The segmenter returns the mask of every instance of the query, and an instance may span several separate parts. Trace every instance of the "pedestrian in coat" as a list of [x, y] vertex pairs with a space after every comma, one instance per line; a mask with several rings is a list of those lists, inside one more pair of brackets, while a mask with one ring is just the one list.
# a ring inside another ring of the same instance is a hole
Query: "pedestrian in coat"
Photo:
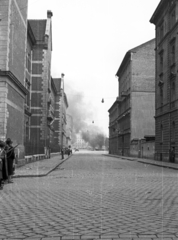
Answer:
[[175, 161], [175, 147], [172, 147], [170, 153], [170, 162], [174, 163]]
[[8, 172], [7, 163], [6, 150], [6, 146], [5, 142], [4, 142], [0, 140], [0, 151], [1, 167], [1, 176], [2, 174], [1, 183], [1, 187], [5, 182], [6, 180], [7, 182], [8, 176]]
[[61, 148], [61, 154], [63, 160], [64, 158], [64, 148]]
[[8, 183], [13, 183], [12, 177], [14, 169], [13, 169], [15, 158], [15, 154], [14, 149], [12, 145], [13, 142], [12, 141], [9, 137], [6, 141], [7, 151], [7, 159], [8, 175]]
[[0, 190], [4, 189], [3, 188], [3, 183], [2, 185], [3, 180], [2, 171], [2, 159], [0, 159]]

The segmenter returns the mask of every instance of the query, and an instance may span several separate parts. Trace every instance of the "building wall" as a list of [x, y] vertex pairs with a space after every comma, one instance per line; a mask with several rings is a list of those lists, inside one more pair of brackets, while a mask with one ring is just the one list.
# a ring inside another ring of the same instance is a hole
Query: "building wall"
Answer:
[[[49, 150], [50, 146], [50, 142], [53, 141], [53, 132], [50, 128], [49, 123], [53, 120], [54, 116], [54, 106], [47, 101], [51, 98], [51, 56], [52, 48], [51, 50], [52, 40], [51, 29], [49, 29], [49, 34], [47, 40], [47, 45], [45, 45], [46, 42], [38, 43], [33, 47], [32, 58], [32, 78], [31, 101], [31, 113], [32, 111], [31, 122], [30, 141], [36, 145], [36, 150], [34, 146], [35, 153], [44, 153], [45, 149]], [[50, 18], [46, 20], [50, 22]]]
[[8, 62], [8, 53], [9, 47], [8, 49], [9, 41], [9, 6], [9, 1], [11, 0], [2, 0], [4, 1], [0, 1], [0, 15], [5, 17], [1, 18], [0, 25], [0, 53], [1, 51], [0, 58], [0, 69], [5, 70], [7, 70]]
[[8, 67], [11, 72], [15, 75], [22, 84], [24, 84], [25, 76], [25, 65], [26, 61], [25, 60], [26, 56], [27, 32], [27, 10], [28, 0], [23, 0], [25, 1], [19, 0], [12, 0], [11, 3], [9, 10], [9, 17], [10, 15], [9, 22], [9, 43], [8, 50], [9, 48], [8, 56], [9, 60], [8, 63]]
[[[24, 158], [24, 144], [23, 140], [24, 136], [24, 109], [25, 93], [23, 89], [24, 85], [25, 75], [25, 61], [26, 43], [27, 35], [26, 37], [27, 27], [27, 7], [28, 1], [26, 0], [22, 1], [18, 0], [2, 0], [0, 3], [0, 14], [2, 17], [0, 24], [0, 69], [6, 73], [5, 75], [0, 77], [0, 88], [1, 96], [2, 108], [0, 108], [0, 120], [2, 128], [0, 128], [0, 135], [2, 140], [5, 140], [8, 136], [12, 139], [14, 144], [19, 144], [18, 149], [18, 154], [19, 158]], [[6, 71], [11, 72], [8, 76]], [[21, 87], [18, 86], [19, 83]]]
[[130, 155], [130, 138], [131, 122], [130, 118], [131, 98], [131, 80], [132, 66], [131, 57], [133, 56], [129, 54], [126, 60], [122, 70], [119, 76], [119, 98], [120, 100], [118, 106], [119, 112], [117, 120], [118, 122], [118, 154], [121, 155]]
[[117, 99], [109, 110], [108, 113], [109, 111], [109, 153], [112, 154], [118, 154], [119, 149], [118, 142], [118, 124], [117, 120], [119, 112], [118, 108], [118, 104]]
[[147, 142], [142, 139], [138, 140], [139, 139], [132, 141], [130, 147], [131, 153], [133, 157], [139, 158], [143, 158], [154, 159], [155, 157], [155, 141], [149, 141]]
[[131, 100], [132, 109], [131, 114], [131, 139], [139, 138], [144, 138], [145, 135], [155, 135], [155, 118], [154, 120], [155, 112], [155, 49], [154, 51], [155, 45], [155, 40], [152, 40], [142, 46], [138, 47], [138, 49], [132, 56], [132, 76], [131, 83], [132, 87]]
[[131, 96], [132, 106], [131, 126], [131, 139], [135, 139], [137, 138], [139, 139], [144, 138], [145, 135], [155, 135], [155, 118], [154, 120], [155, 112], [155, 93], [153, 92], [132, 92], [132, 98]]
[[133, 155], [137, 154], [131, 144], [132, 139], [140, 139], [144, 138], [144, 135], [155, 135], [155, 122], [154, 118], [155, 114], [155, 51], [154, 53], [155, 45], [155, 40], [153, 39], [139, 46], [128, 51], [125, 56], [121, 64], [117, 73], [119, 84], [118, 109], [117, 125], [118, 131], [118, 155]]
[[[178, 119], [177, 115], [178, 107], [178, 97], [177, 70], [178, 52], [177, 54], [178, 44], [177, 33], [178, 27], [177, 23], [178, 19], [178, 5], [177, 1], [167, 1], [164, 5], [157, 13], [156, 20], [153, 21], [156, 26], [156, 103], [155, 107], [156, 111], [156, 128], [155, 151], [155, 159], [165, 161], [170, 161], [170, 155], [169, 155], [171, 147], [175, 147], [176, 162], [178, 162], [178, 150], [177, 146], [178, 142], [178, 132], [177, 134], [178, 126]], [[175, 13], [172, 15], [173, 11]]]

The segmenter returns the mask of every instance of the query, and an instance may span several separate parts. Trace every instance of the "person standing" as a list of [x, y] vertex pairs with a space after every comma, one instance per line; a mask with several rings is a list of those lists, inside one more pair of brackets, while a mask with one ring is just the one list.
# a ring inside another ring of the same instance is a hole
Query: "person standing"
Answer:
[[8, 172], [7, 163], [6, 150], [6, 146], [5, 142], [4, 142], [0, 140], [0, 151], [1, 167], [1, 176], [2, 174], [1, 183], [1, 188], [6, 181], [7, 181], [8, 177]]
[[170, 153], [170, 162], [174, 163], [175, 161], [175, 147], [172, 147]]
[[7, 160], [8, 176], [8, 183], [13, 183], [12, 177], [13, 173], [13, 167], [15, 158], [15, 154], [14, 149], [12, 145], [13, 142], [12, 141], [10, 138], [7, 138], [6, 142], [7, 148], [6, 152], [7, 156]]
[[2, 169], [2, 159], [0, 159], [0, 190], [4, 189], [3, 188], [3, 183], [2, 185], [3, 180]]
[[61, 148], [61, 154], [63, 160], [64, 158], [64, 148]]

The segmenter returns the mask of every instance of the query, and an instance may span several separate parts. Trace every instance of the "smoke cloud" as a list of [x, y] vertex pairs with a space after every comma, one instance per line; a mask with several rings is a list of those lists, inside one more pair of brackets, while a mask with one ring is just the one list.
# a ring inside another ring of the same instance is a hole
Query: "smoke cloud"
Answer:
[[[95, 140], [91, 141], [92, 137], [90, 136], [96, 136], [96, 134], [98, 134], [102, 135], [102, 131], [99, 127], [95, 125], [95, 119], [97, 115], [97, 112], [95, 108], [91, 103], [89, 99], [87, 102], [83, 92], [78, 91], [73, 88], [69, 85], [65, 83], [65, 90], [67, 97], [69, 106], [67, 110], [67, 113], [71, 115], [73, 119], [73, 141], [75, 138], [75, 134], [80, 133], [84, 140], [90, 144]], [[87, 137], [88, 134], [88, 139]]]

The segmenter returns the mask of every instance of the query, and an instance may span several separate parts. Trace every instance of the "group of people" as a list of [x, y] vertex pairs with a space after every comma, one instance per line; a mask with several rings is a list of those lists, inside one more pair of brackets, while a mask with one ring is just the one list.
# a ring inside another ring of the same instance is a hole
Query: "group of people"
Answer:
[[64, 146], [61, 150], [62, 159], [64, 159], [64, 155], [67, 154], [68, 156], [73, 153], [72, 152], [71, 146], [65, 148]]
[[5, 142], [0, 140], [0, 190], [2, 190], [5, 183], [13, 183], [12, 177], [14, 173], [15, 155], [14, 147], [12, 145], [13, 142], [12, 141], [9, 137]]

